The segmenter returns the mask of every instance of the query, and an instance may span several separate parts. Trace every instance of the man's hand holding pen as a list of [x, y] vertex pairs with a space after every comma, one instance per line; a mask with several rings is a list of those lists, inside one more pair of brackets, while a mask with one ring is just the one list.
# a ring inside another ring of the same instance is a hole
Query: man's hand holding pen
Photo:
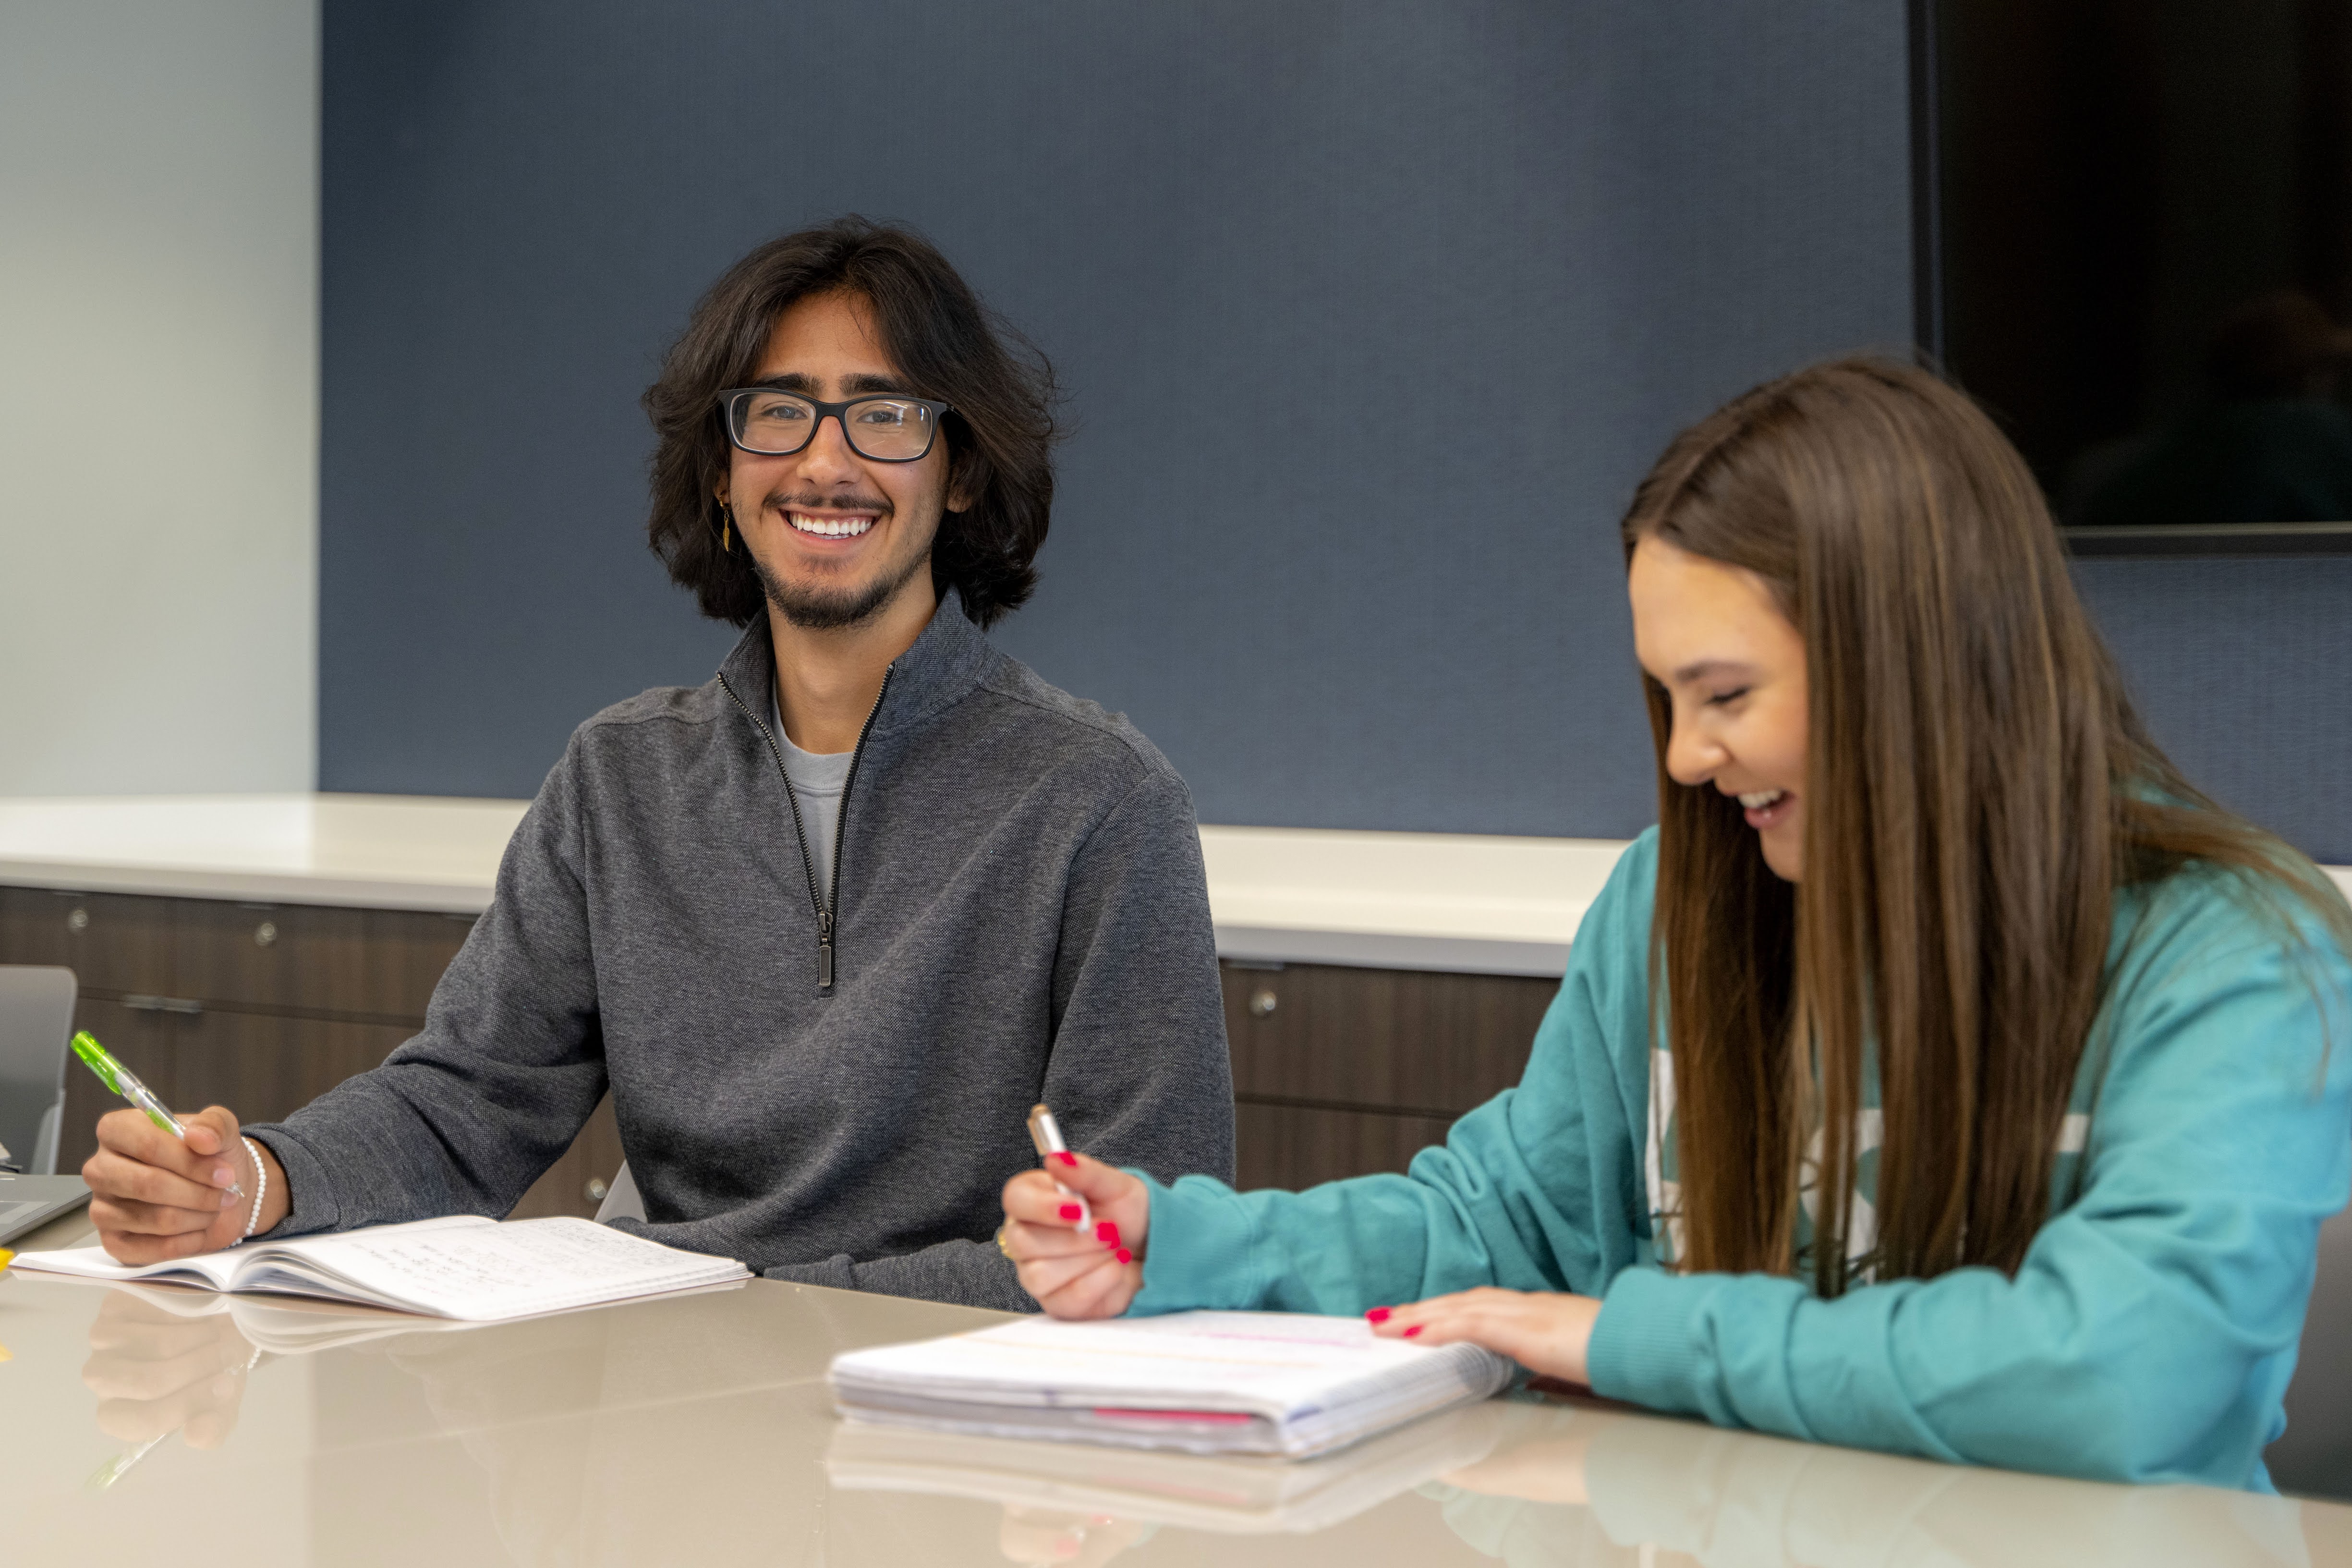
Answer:
[[[270, 1229], [286, 1214], [287, 1181], [264, 1145], [240, 1138], [236, 1116], [224, 1108], [214, 1107], [182, 1119], [186, 1138], [173, 1137], [136, 1109], [112, 1111], [98, 1121], [99, 1148], [80, 1172], [94, 1194], [89, 1212], [107, 1252], [122, 1264], [142, 1265], [219, 1249], [239, 1241], [251, 1223], [255, 1235]], [[233, 1184], [252, 1193], [267, 1176], [257, 1216], [251, 1203], [228, 1192]]]

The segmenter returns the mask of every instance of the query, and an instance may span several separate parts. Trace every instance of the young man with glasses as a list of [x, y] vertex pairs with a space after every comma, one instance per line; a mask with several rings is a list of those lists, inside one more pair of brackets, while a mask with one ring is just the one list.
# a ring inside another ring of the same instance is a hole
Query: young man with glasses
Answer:
[[[503, 1214], [570, 1143], [608, 1086], [645, 1217], [616, 1222], [667, 1244], [740, 1258], [770, 1277], [1030, 1310], [993, 1237], [1003, 1182], [1033, 1161], [1024, 1118], [1045, 1100], [1075, 1144], [1171, 1181], [1187, 1171], [1231, 1176], [1234, 1114], [1213, 936], [1190, 795], [1164, 758], [1124, 720], [1055, 689], [987, 642], [982, 629], [1027, 598], [1052, 500], [1050, 374], [1013, 352], [943, 258], [914, 234], [850, 218], [771, 242], [735, 265], [701, 301], [644, 402], [656, 429], [651, 546], [707, 614], [749, 628], [709, 685], [647, 691], [579, 729], [505, 853], [493, 902], [436, 990], [423, 1034], [280, 1124], [248, 1128], [213, 1107], [182, 1146], [132, 1112], [108, 1116], [86, 1173], [107, 1247], [139, 1263], [230, 1245], [250, 1230], [291, 1235], [465, 1212]], [[236, 1179], [261, 1198], [254, 1210], [222, 1195]]]

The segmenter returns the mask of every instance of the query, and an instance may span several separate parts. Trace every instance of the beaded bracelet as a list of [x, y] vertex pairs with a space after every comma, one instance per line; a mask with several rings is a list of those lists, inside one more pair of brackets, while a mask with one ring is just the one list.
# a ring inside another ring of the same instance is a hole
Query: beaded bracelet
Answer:
[[257, 1178], [255, 1195], [246, 1227], [236, 1245], [253, 1237], [267, 1193], [267, 1173], [258, 1150], [251, 1139], [240, 1136], [253, 1163]]

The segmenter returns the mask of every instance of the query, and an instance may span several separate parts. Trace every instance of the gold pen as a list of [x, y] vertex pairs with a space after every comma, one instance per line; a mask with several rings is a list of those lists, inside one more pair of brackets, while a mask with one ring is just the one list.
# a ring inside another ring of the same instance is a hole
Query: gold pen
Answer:
[[[1042, 1163], [1050, 1169], [1058, 1158], [1064, 1164], [1075, 1164], [1075, 1158], [1068, 1150], [1051, 1110], [1042, 1102], [1032, 1107], [1027, 1124], [1033, 1141]], [[1077, 1217], [1070, 1222], [1075, 1229], [1090, 1230], [1092, 1224], [1089, 1209], [1085, 1200], [1056, 1181], [1056, 1190], [1071, 1200], [1077, 1210]]]

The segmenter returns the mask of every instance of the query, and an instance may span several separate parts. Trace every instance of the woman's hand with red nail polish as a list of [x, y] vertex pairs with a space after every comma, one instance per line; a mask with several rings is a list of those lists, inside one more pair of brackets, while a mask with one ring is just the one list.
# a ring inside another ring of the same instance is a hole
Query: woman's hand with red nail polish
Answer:
[[[1142, 1248], [1149, 1225], [1149, 1193], [1143, 1183], [1123, 1171], [1082, 1155], [1055, 1154], [1047, 1169], [1024, 1172], [1007, 1184], [1003, 1194], [1006, 1222], [1000, 1235], [1003, 1248], [1016, 1265], [1021, 1284], [1050, 1315], [1065, 1318], [1104, 1318], [1122, 1313], [1142, 1286]], [[1088, 1205], [1096, 1223], [1087, 1231], [1074, 1228], [1077, 1215], [1074, 1196]]]
[[1375, 1308], [1365, 1314], [1375, 1336], [1412, 1340], [1427, 1346], [1470, 1342], [1508, 1357], [1534, 1373], [1578, 1384], [1589, 1384], [1587, 1363], [1591, 1337], [1602, 1306], [1600, 1300], [1589, 1297], [1482, 1288], [1391, 1309]]

